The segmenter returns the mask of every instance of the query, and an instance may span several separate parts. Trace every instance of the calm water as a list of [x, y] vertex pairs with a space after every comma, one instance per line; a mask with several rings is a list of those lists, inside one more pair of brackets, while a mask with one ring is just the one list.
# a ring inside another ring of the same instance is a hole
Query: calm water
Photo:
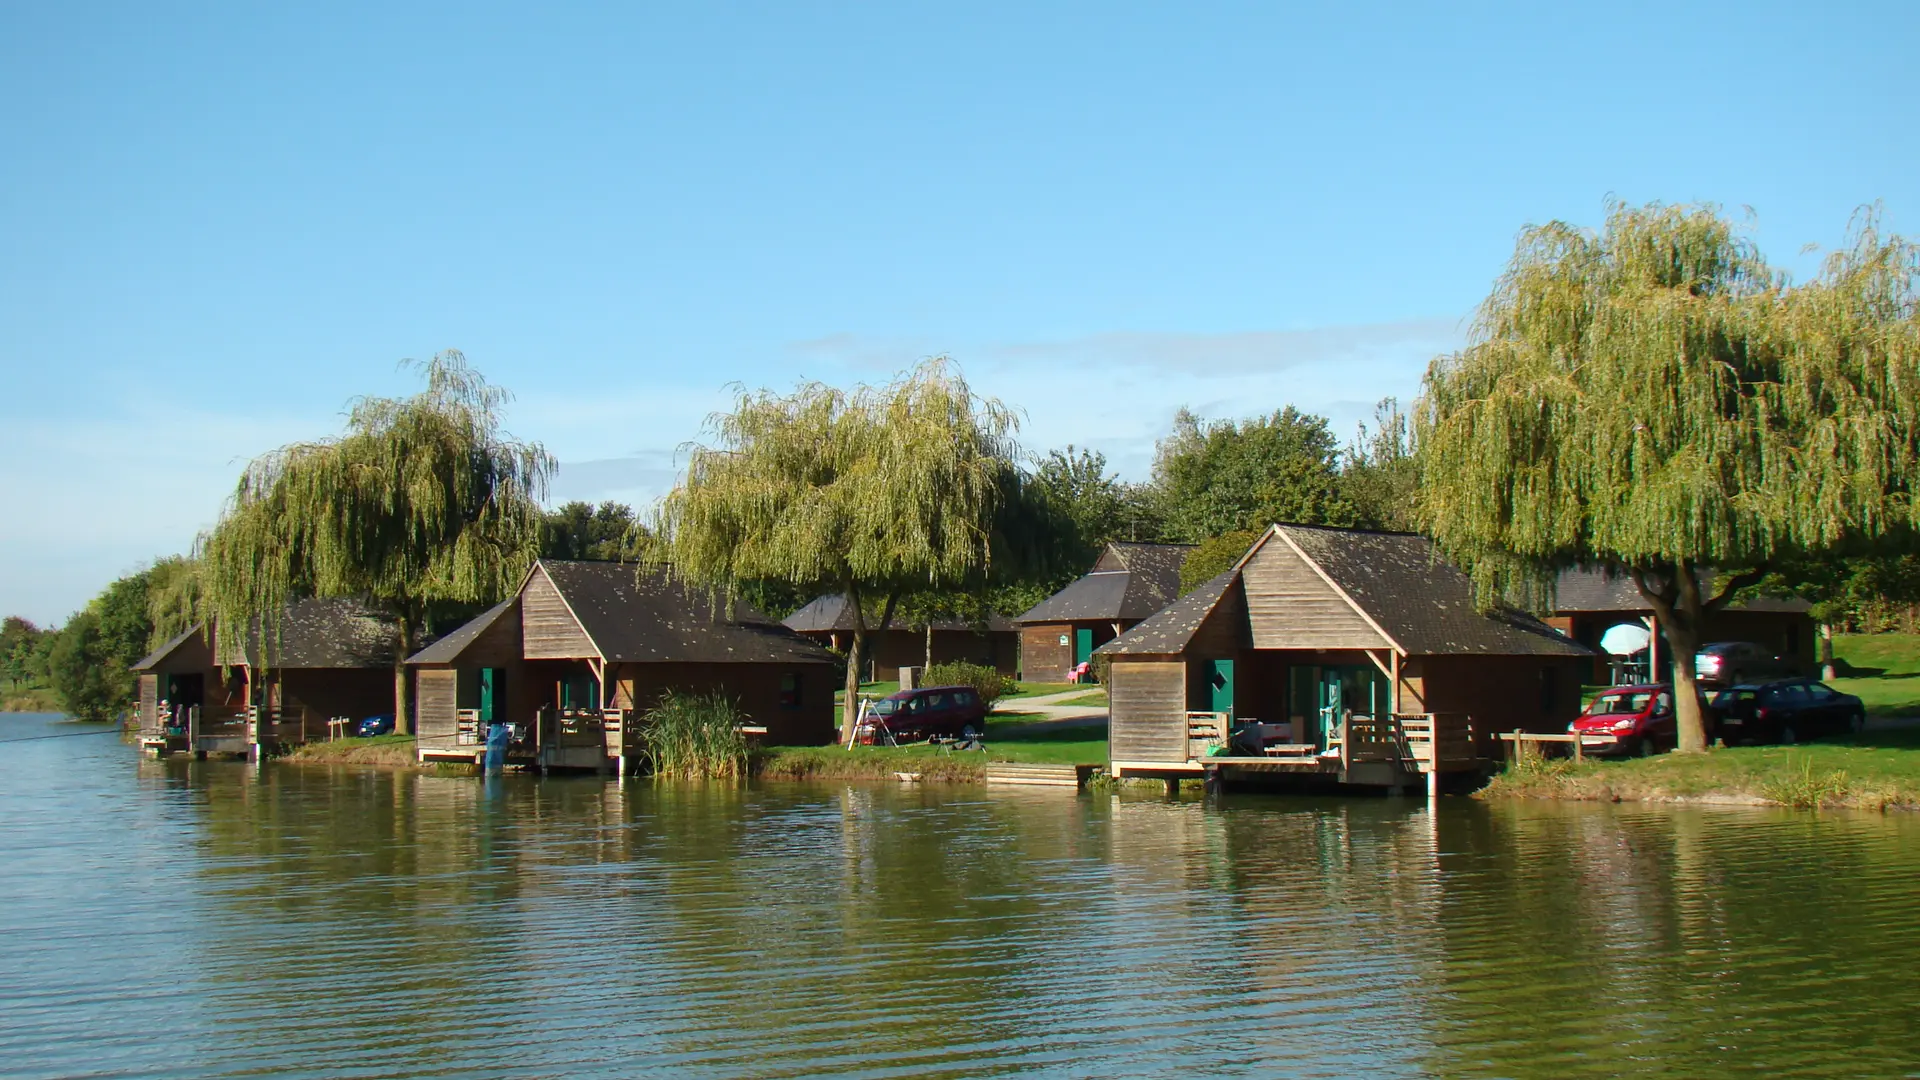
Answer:
[[[501, 781], [141, 759], [109, 734], [15, 742], [0, 749], [0, 1073], [10, 1077], [144, 1076], [871, 1077], [1230, 1075], [1247, 1076], [1915, 1075], [1920, 1051], [1920, 820], [1902, 817], [1444, 802], [1436, 817], [1418, 800], [1229, 799], [1223, 804], [874, 786], [662, 787], [508, 777]], [[73, 731], [44, 717], [0, 716], [0, 740]]]

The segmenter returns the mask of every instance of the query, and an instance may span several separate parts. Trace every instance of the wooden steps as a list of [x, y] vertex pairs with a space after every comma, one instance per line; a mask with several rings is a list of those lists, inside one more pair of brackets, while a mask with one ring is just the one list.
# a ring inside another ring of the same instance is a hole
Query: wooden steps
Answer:
[[1096, 765], [1055, 765], [993, 762], [983, 765], [984, 778], [988, 784], [1035, 786], [1080, 789]]

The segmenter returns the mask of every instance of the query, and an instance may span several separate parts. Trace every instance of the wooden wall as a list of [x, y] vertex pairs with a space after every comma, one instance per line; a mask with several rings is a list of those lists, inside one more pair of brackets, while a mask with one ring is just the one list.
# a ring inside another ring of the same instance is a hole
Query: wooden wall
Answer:
[[[1020, 676], [1024, 681], [1041, 682], [1064, 682], [1073, 664], [1073, 624], [1060, 623], [1023, 626], [1020, 632]], [[1063, 646], [1059, 639], [1064, 636], [1068, 642]]]
[[1253, 646], [1263, 649], [1380, 649], [1389, 645], [1280, 535], [1270, 538], [1241, 571]]
[[562, 659], [590, 657], [599, 655], [584, 630], [567, 607], [560, 593], [543, 568], [536, 568], [524, 586], [520, 598], [523, 650], [521, 654], [527, 659]]
[[[832, 664], [742, 663], [627, 663], [614, 665], [608, 680], [615, 685], [617, 704], [643, 712], [653, 706], [668, 689], [694, 693], [719, 692], [736, 701], [751, 723], [767, 727], [766, 745], [820, 745], [834, 742], [837, 732], [833, 696], [837, 687]], [[800, 685], [800, 703], [796, 709], [781, 705], [783, 675], [797, 675]]]
[[[982, 632], [943, 630], [934, 633], [934, 662], [941, 663], [961, 661], [991, 666], [1011, 677], [1018, 671], [1019, 639], [1014, 631]], [[926, 641], [924, 631], [894, 628], [881, 632], [869, 632], [867, 645], [870, 668], [876, 669], [879, 680], [893, 680], [902, 666], [923, 666], [926, 661]], [[822, 631], [804, 635], [830, 648], [834, 634]], [[851, 642], [851, 631], [840, 631], [839, 636], [843, 644]], [[863, 680], [869, 672], [862, 670]]]
[[1110, 708], [1109, 733], [1111, 759], [1118, 761], [1147, 762], [1187, 762], [1187, 664], [1176, 658], [1151, 658], [1114, 657], [1109, 680]]
[[158, 711], [158, 675], [144, 673], [137, 676], [138, 711], [140, 728], [143, 734], [157, 735], [159, 730]]
[[[1589, 657], [1551, 657], [1428, 656], [1416, 658], [1426, 710], [1437, 713], [1467, 713], [1471, 718], [1476, 751], [1481, 757], [1496, 758], [1501, 753], [1495, 733], [1519, 730], [1537, 733], [1563, 733], [1581, 708], [1580, 689], [1591, 668]], [[1543, 675], [1550, 672], [1553, 688], [1551, 704], [1545, 700]]]
[[334, 716], [346, 716], [356, 721], [372, 715], [391, 715], [394, 710], [395, 677], [392, 668], [316, 668], [276, 670], [272, 674], [277, 683], [279, 705], [289, 719], [297, 709], [307, 738], [323, 739], [328, 735], [327, 721]]
[[465, 646], [454, 660], [458, 666], [465, 668], [509, 667], [519, 662], [523, 655], [523, 625], [518, 608], [510, 608]]
[[415, 666], [416, 724], [416, 735], [423, 740], [435, 738], [450, 742], [457, 729], [457, 692], [458, 672], [453, 667], [444, 665]]

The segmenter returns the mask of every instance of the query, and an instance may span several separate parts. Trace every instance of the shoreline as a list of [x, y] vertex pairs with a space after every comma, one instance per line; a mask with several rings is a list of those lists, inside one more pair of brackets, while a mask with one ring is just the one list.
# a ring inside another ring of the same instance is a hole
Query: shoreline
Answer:
[[1831, 743], [1713, 749], [1699, 754], [1672, 753], [1627, 760], [1530, 759], [1497, 774], [1471, 797], [1491, 802], [1513, 799], [1655, 803], [1684, 805], [1766, 806], [1796, 809], [1920, 810], [1920, 756], [1900, 739], [1894, 745]]

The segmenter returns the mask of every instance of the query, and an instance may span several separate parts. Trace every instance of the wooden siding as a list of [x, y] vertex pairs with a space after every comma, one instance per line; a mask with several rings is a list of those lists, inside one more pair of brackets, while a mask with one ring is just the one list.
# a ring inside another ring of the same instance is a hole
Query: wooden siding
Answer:
[[159, 676], [152, 674], [141, 674], [137, 678], [139, 721], [142, 732], [150, 735], [158, 733], [158, 686]]
[[[1020, 672], [1022, 680], [1033, 682], [1064, 682], [1073, 664], [1072, 624], [1062, 623], [1024, 626], [1020, 634]], [[1067, 645], [1059, 644], [1062, 636], [1067, 637]]]
[[1183, 762], [1187, 760], [1187, 665], [1179, 660], [1144, 660], [1115, 657], [1109, 678], [1110, 708], [1109, 734], [1111, 759], [1118, 761], [1160, 762]]
[[527, 659], [576, 659], [599, 656], [588, 636], [566, 605], [559, 591], [543, 568], [536, 568], [522, 590], [520, 600], [523, 656]]
[[1218, 659], [1233, 659], [1242, 650], [1252, 646], [1246, 596], [1242, 587], [1236, 583], [1227, 590], [1190, 639], [1183, 655]]
[[1381, 635], [1280, 536], [1271, 537], [1243, 569], [1242, 576], [1253, 647], [1263, 649], [1377, 649], [1389, 647]]
[[325, 739], [328, 733], [327, 720], [343, 715], [356, 722], [369, 716], [393, 714], [395, 678], [392, 669], [346, 668], [281, 669], [273, 674], [278, 705], [287, 719], [298, 716], [307, 739]]
[[468, 668], [507, 667], [521, 660], [523, 633], [522, 620], [517, 610], [509, 610], [478, 635], [461, 650], [456, 661], [459, 667]]
[[450, 741], [457, 729], [457, 690], [458, 674], [453, 667], [416, 667], [416, 696], [417, 700], [416, 733], [420, 739], [437, 738]]
[[[630, 663], [614, 665], [609, 680], [615, 688], [618, 705], [642, 712], [652, 707], [668, 689], [697, 693], [717, 691], [735, 701], [750, 723], [769, 729], [762, 741], [768, 745], [822, 745], [836, 740], [836, 714], [833, 702], [836, 679], [832, 665], [769, 663]], [[789, 674], [799, 678], [800, 703], [796, 709], [781, 704], [783, 678]]]
[[[1465, 714], [1470, 717], [1475, 751], [1480, 757], [1497, 758], [1501, 752], [1495, 737], [1500, 732], [1563, 733], [1581, 708], [1580, 687], [1591, 663], [1588, 657], [1514, 657], [1426, 656], [1417, 659], [1426, 710], [1443, 714]], [[1550, 671], [1555, 684], [1551, 708], [1543, 699], [1543, 675]]]

